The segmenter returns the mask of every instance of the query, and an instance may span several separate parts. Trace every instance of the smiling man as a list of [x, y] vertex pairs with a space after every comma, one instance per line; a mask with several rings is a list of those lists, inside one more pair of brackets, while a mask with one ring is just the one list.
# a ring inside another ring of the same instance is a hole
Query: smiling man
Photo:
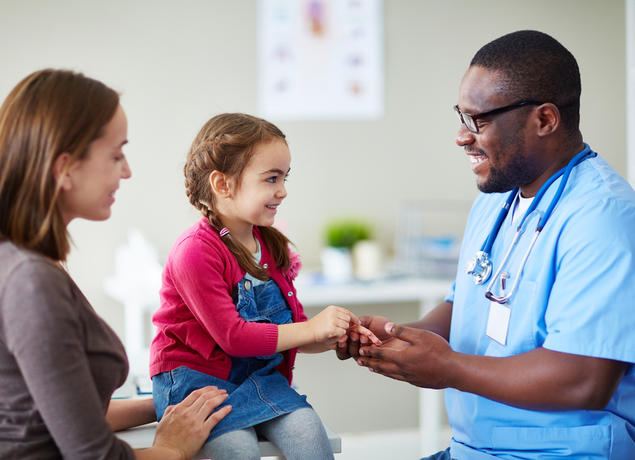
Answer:
[[575, 58], [557, 40], [539, 31], [518, 31], [496, 39], [478, 50], [461, 82], [456, 110], [461, 124], [455, 141], [469, 157], [481, 193], [472, 207], [465, 232], [455, 283], [446, 300], [419, 322], [400, 327], [380, 316], [363, 317], [363, 322], [385, 343], [381, 346], [361, 346], [351, 337], [347, 348], [338, 348], [339, 358], [352, 356], [375, 372], [422, 387], [446, 389], [446, 406], [453, 434], [449, 449], [430, 458], [448, 459], [539, 458], [635, 458], [635, 316], [633, 312], [635, 293], [635, 191], [596, 153], [584, 143], [579, 128], [580, 75]]

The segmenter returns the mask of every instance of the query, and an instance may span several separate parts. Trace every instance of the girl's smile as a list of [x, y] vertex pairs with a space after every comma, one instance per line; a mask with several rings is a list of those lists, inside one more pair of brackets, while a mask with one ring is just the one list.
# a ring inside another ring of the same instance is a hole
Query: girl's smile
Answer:
[[290, 154], [289, 149], [285, 141], [277, 138], [268, 141], [259, 143], [254, 147], [253, 154], [238, 180], [232, 180], [231, 193], [226, 197], [218, 197], [218, 210], [223, 222], [231, 231], [232, 235], [248, 247], [252, 247], [253, 241], [252, 230], [254, 225], [259, 226], [269, 226], [273, 225], [278, 208], [287, 195], [285, 182], [290, 169]]

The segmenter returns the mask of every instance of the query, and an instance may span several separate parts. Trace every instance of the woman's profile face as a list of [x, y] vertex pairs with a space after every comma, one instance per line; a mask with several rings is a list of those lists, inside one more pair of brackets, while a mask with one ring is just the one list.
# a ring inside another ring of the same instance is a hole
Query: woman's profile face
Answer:
[[132, 175], [122, 147], [127, 143], [127, 119], [122, 107], [118, 106], [113, 118], [105, 125], [101, 136], [91, 143], [86, 157], [72, 164], [69, 169], [60, 193], [59, 206], [66, 224], [76, 217], [97, 221], [109, 219], [111, 213], [111, 207], [115, 200], [114, 195], [119, 186], [120, 179], [127, 179]]

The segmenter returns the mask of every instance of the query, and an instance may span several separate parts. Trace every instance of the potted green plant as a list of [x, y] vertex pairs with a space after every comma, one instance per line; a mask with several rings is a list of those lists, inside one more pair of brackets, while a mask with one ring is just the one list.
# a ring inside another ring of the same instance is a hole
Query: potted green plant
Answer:
[[371, 239], [372, 235], [370, 225], [361, 220], [344, 219], [334, 220], [328, 223], [325, 230], [326, 242], [328, 247], [344, 248], [351, 250], [358, 241]]

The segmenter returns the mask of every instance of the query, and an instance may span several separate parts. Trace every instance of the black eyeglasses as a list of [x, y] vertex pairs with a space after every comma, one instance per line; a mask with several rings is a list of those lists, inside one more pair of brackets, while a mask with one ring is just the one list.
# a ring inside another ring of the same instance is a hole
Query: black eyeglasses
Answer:
[[475, 134], [479, 132], [477, 121], [479, 118], [496, 115], [522, 107], [530, 105], [542, 105], [544, 102], [529, 100], [522, 101], [485, 112], [476, 114], [471, 114], [463, 112], [459, 109], [458, 105], [454, 105], [454, 109], [458, 115], [461, 123], [471, 132]]

